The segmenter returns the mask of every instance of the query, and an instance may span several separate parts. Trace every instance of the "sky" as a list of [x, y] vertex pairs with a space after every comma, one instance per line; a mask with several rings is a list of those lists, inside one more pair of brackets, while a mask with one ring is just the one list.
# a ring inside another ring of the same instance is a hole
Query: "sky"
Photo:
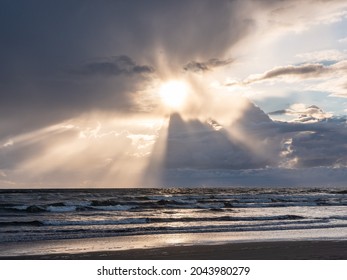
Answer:
[[135, 187], [229, 185], [262, 186], [271, 185], [344, 186], [347, 177], [347, 0], [273, 0], [105, 1], [2, 1], [0, 16], [0, 188], [64, 187]]

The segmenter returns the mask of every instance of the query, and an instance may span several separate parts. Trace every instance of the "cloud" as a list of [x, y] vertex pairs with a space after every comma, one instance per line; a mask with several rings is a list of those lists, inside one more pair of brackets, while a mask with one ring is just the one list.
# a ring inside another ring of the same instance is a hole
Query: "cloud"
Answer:
[[244, 82], [246, 84], [272, 79], [284, 77], [288, 76], [291, 77], [298, 77], [302, 79], [313, 78], [318, 77], [326, 72], [329, 68], [321, 64], [315, 63], [317, 64], [307, 64], [296, 66], [292, 65], [276, 67], [262, 74], [254, 75], [249, 76]]
[[[149, 110], [158, 104], [154, 93], [145, 90], [153, 88], [153, 83], [182, 76], [182, 66], [188, 71], [204, 71], [231, 64], [232, 59], [218, 59], [237, 56], [237, 48], [242, 49], [243, 43], [252, 44], [259, 34], [265, 35], [274, 30], [283, 31], [289, 26], [316, 24], [323, 18], [336, 18], [337, 13], [347, 4], [342, 1], [263, 1], [165, 1], [154, 0], [150, 1], [108, 1], [96, 4], [92, 1], [61, 1], [49, 4], [45, 1], [18, 1], [16, 5], [7, 2], [2, 5], [3, 15], [0, 20], [0, 34], [4, 43], [0, 45], [0, 122], [3, 134], [7, 135], [48, 125], [92, 111], [108, 111], [134, 114], [145, 107]], [[150, 104], [141, 104], [142, 100], [147, 100]], [[111, 79], [99, 79], [107, 76]], [[82, 75], [89, 79], [81, 79]], [[17, 15], [20, 8], [21, 16]], [[21, 112], [21, 118], [17, 112]]]
[[[176, 1], [108, 1], [96, 4], [92, 1], [61, 1], [55, 3], [19, 1], [16, 5], [6, 1], [2, 6], [4, 13], [0, 20], [0, 32], [3, 42], [0, 46], [0, 104], [0, 139], [5, 137], [51, 125], [90, 112], [98, 111], [125, 114], [134, 114], [153, 110], [159, 104], [154, 85], [182, 74], [182, 67], [189, 61], [198, 61], [207, 62], [211, 68], [227, 62], [211, 58], [227, 56], [228, 51], [252, 29], [253, 21], [244, 19], [251, 9], [241, 1]], [[21, 16], [17, 15], [20, 8]]]
[[326, 112], [314, 105], [308, 106], [301, 104], [295, 104], [288, 109], [278, 111], [274, 113], [285, 113], [296, 114], [298, 117], [292, 122], [273, 121], [258, 107], [251, 105], [246, 109], [244, 117], [234, 123], [230, 130], [231, 137], [235, 137], [242, 141], [242, 143], [248, 147], [248, 150], [253, 151], [253, 155], [257, 155], [267, 159], [267, 165], [274, 167], [296, 168], [315, 167], [325, 166], [330, 167], [347, 167], [347, 147], [345, 144], [347, 140], [347, 125], [346, 118], [337, 118]]
[[[94, 186], [112, 186], [116, 183], [125, 186], [138, 186], [137, 182], [146, 166], [150, 152], [157, 137], [158, 124], [145, 118], [132, 121], [126, 118], [110, 119], [108, 115], [102, 116], [98, 115], [93, 118], [78, 118], [71, 120], [67, 123], [61, 123], [42, 129], [23, 134], [12, 138], [12, 145], [0, 149], [0, 171], [4, 170], [8, 176], [8, 180], [12, 179], [17, 182], [23, 181], [38, 186], [43, 182], [43, 187], [52, 186], [57, 182], [59, 186], [68, 185], [81, 186], [83, 181], [88, 180], [95, 183]], [[150, 127], [145, 123], [150, 122]]]
[[[221, 124], [218, 119], [202, 121], [197, 119], [184, 119], [178, 115], [171, 116], [168, 129], [164, 126], [160, 130], [160, 124], [147, 126], [145, 119], [140, 123], [138, 117], [131, 122], [125, 119], [102, 119], [98, 116], [88, 121], [84, 118], [77, 119], [16, 137], [11, 139], [11, 144], [0, 148], [1, 168], [6, 173], [8, 181], [25, 182], [37, 186], [38, 180], [45, 186], [68, 186], [72, 184], [80, 186], [85, 179], [93, 186], [128, 186], [151, 185], [149, 180], [158, 177], [169, 183], [176, 177], [176, 184], [186, 179], [195, 184], [204, 178], [214, 179], [217, 185], [237, 177], [242, 183], [247, 178], [252, 178], [252, 185], [256, 184], [256, 178], [270, 181], [279, 183], [280, 178], [297, 178], [301, 171], [285, 171], [295, 168], [347, 168], [347, 148], [345, 144], [347, 140], [347, 120], [332, 117], [309, 122], [300, 118], [294, 122], [273, 121], [259, 108], [250, 102], [245, 110], [246, 114], [228, 123]], [[305, 114], [319, 114], [323, 111], [315, 106], [305, 107]], [[296, 104], [291, 110], [304, 111], [303, 104]], [[158, 151], [160, 144], [164, 144], [159, 154], [152, 151]]]
[[[116, 123], [123, 121], [120, 117], [137, 117], [145, 110], [154, 117], [159, 103], [155, 86], [168, 79], [189, 79], [195, 90], [191, 103], [196, 105], [191, 112], [201, 119], [215, 117], [223, 129], [206, 132], [201, 139], [195, 134], [190, 146], [203, 166], [210, 162], [235, 168], [263, 167], [269, 164], [276, 165], [280, 160], [281, 141], [289, 137], [294, 143], [285, 159], [301, 159], [296, 145], [306, 145], [296, 138], [301, 131], [315, 131], [317, 135], [322, 132], [327, 141], [316, 141], [317, 146], [333, 144], [333, 137], [327, 136], [326, 126], [320, 123], [314, 127], [303, 124], [286, 124], [269, 122], [263, 114], [262, 123], [258, 123], [256, 117], [246, 125], [241, 120], [243, 109], [226, 102], [217, 94], [206, 94], [208, 86], [205, 81], [183, 72], [204, 72], [228, 65], [234, 68], [233, 60], [221, 58], [238, 57], [253, 49], [259, 39], [265, 40], [284, 31], [302, 30], [316, 24], [332, 22], [343, 18], [346, 1], [276, 0], [216, 1], [208, 0], [174, 1], [151, 0], [147, 1], [62, 1], [51, 2], [18, 0], [15, 5], [10, 1], [3, 2], [0, 23], [1, 44], [0, 50], [0, 167], [4, 169], [10, 180], [18, 178], [28, 178], [40, 165], [48, 171], [45, 179], [54, 178], [58, 181], [71, 176], [77, 181], [89, 174], [101, 179], [100, 165], [112, 181], [112, 174], [119, 174], [127, 167], [131, 171], [132, 155], [142, 155], [148, 153], [133, 147], [134, 138], [112, 135], [93, 138], [87, 137], [79, 143], [78, 135], [99, 135], [97, 129], [89, 130], [84, 126], [54, 133], [44, 130], [70, 119], [87, 119], [94, 114], [103, 127], [105, 120], [103, 113]], [[255, 76], [251, 76], [243, 84], [279, 79], [330, 79], [315, 85], [314, 90], [326, 90], [340, 96], [346, 96], [345, 60], [328, 66], [315, 60], [302, 65], [281, 66]], [[229, 113], [240, 117], [235, 135], [225, 120], [230, 118]], [[170, 146], [175, 148], [175, 139], [184, 146], [185, 140], [172, 136]], [[198, 147], [211, 147], [204, 155], [198, 153]], [[118, 158], [129, 164], [122, 169], [116, 160]], [[22, 135], [31, 135], [29, 140], [17, 142]], [[221, 142], [221, 147], [212, 144], [215, 139]], [[127, 128], [134, 135], [145, 135], [140, 132], [134, 132]], [[28, 172], [17, 173], [19, 167]], [[335, 131], [335, 126], [331, 124], [331, 131]], [[336, 157], [332, 150], [325, 149]], [[256, 139], [254, 143], [249, 143], [252, 138]], [[188, 123], [187, 128], [195, 126]]]
[[282, 142], [283, 144], [282, 155], [282, 165], [287, 167], [296, 168], [318, 167], [321, 166], [340, 167], [347, 166], [347, 159], [346, 155], [347, 151], [347, 147], [342, 143], [345, 143], [347, 139], [346, 126], [346, 119], [332, 117], [313, 121], [309, 118], [301, 117], [294, 122], [288, 123], [277, 122], [283, 138]]
[[339, 39], [338, 42], [341, 43], [347, 43], [347, 37], [346, 37]]
[[274, 32], [278, 31], [279, 32], [284, 30], [298, 32], [302, 32], [315, 25], [330, 24], [339, 22], [345, 19], [347, 3], [343, 0], [336, 0], [338, 1], [330, 0], [310, 0], [306, 1], [283, 1], [279, 2], [273, 1], [264, 1], [268, 4], [270, 3], [273, 5], [268, 14], [267, 24], [274, 27]]
[[257, 156], [240, 141], [238, 139], [229, 137], [225, 130], [216, 130], [212, 122], [204, 122], [194, 119], [185, 121], [178, 115], [171, 115], [168, 130], [168, 136], [166, 146], [166, 152], [164, 156], [164, 164], [166, 168], [186, 168], [209, 169], [237, 169], [263, 167], [268, 163], [267, 159]]
[[322, 110], [322, 109], [315, 105], [307, 106], [304, 105], [306, 104], [293, 104], [290, 108], [281, 110], [274, 111], [269, 113], [269, 115], [291, 115], [296, 116], [299, 118], [292, 121], [297, 122], [317, 122], [326, 119], [330, 118], [333, 116], [331, 113], [327, 113]]
[[229, 59], [221, 60], [216, 58], [212, 58], [207, 61], [203, 62], [191, 61], [186, 64], [183, 68], [185, 71], [196, 72], [201, 72], [210, 71], [214, 69], [215, 68], [225, 66], [231, 64], [233, 61], [233, 59]]
[[0, 170], [0, 177], [7, 177], [6, 173], [4, 171]]
[[132, 75], [149, 74], [155, 71], [153, 67], [145, 65], [138, 65], [128, 56], [123, 55], [121, 56], [116, 56], [106, 60], [88, 63], [82, 66], [80, 69], [71, 72], [77, 74], [91, 76], [89, 75], [111, 76], [128, 75]]
[[337, 62], [346, 59], [346, 52], [344, 52], [334, 49], [327, 49], [329, 50], [325, 50], [310, 52], [298, 54], [295, 56], [306, 61], [311, 62], [318, 62], [333, 61]]
[[[299, 116], [295, 121], [289, 122], [273, 121], [259, 108], [250, 103], [244, 116], [235, 120], [229, 125], [220, 125], [217, 120], [202, 122], [196, 119], [185, 120], [177, 115], [171, 116], [166, 139], [164, 159], [160, 164], [163, 174], [174, 174], [186, 169], [198, 172], [197, 170], [218, 170], [223, 173], [227, 170], [232, 170], [260, 168], [290, 168], [347, 167], [347, 148], [345, 144], [347, 140], [347, 123], [345, 118], [336, 118], [324, 112], [317, 106], [305, 106], [301, 104], [295, 104], [290, 110], [283, 110], [277, 113], [290, 112]], [[218, 129], [215, 129], [215, 124], [218, 124]]]
[[296, 65], [279, 66], [260, 74], [252, 74], [242, 81], [234, 81], [230, 83], [226, 83], [225, 85], [230, 87], [239, 86], [250, 85], [254, 83], [260, 83], [268, 81], [274, 81], [278, 80], [290, 83], [304, 82], [310, 80], [315, 80], [315, 83], [306, 84], [298, 83], [299, 90], [312, 91], [320, 91], [327, 92], [334, 96], [347, 98], [346, 87], [347, 89], [347, 80], [344, 74], [347, 69], [347, 60], [342, 60], [329, 65], [325, 65], [322, 63], [315, 63]]
[[295, 163], [294, 166], [298, 168], [318, 166], [332, 166], [336, 167], [347, 166], [347, 156], [346, 158], [347, 149], [344, 144], [347, 140], [346, 126], [343, 122], [339, 123], [336, 119], [335, 122], [329, 122], [326, 124], [320, 123], [305, 132], [298, 133], [292, 138], [291, 149], [292, 151], [287, 156], [293, 159]]

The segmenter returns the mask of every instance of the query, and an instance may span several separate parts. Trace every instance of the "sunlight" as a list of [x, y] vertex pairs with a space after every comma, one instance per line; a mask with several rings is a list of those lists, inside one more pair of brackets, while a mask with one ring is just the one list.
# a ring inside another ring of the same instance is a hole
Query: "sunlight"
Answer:
[[164, 83], [160, 86], [159, 93], [159, 95], [163, 104], [167, 107], [175, 111], [181, 109], [184, 105], [187, 98], [188, 92], [188, 87], [186, 83], [181, 81], [172, 80]]
[[[22, 174], [31, 174], [26, 184], [55, 187], [59, 179], [59, 187], [72, 184], [81, 187], [135, 187], [142, 185], [144, 174], [149, 177], [151, 183], [157, 182], [155, 176], [160, 176], [156, 173], [161, 162], [165, 148], [159, 149], [157, 143], [158, 134], [165, 122], [163, 119], [142, 117], [138, 114], [136, 119], [125, 118], [117, 126], [114, 120], [120, 120], [118, 115], [116, 119], [110, 115], [97, 114], [93, 116], [77, 118], [67, 123], [60, 123], [34, 132], [13, 137], [10, 141], [0, 143], [0, 150], [4, 146], [15, 146], [34, 145], [38, 147], [36, 153], [29, 158], [24, 159], [17, 165], [17, 173]], [[153, 159], [151, 155], [155, 145], [159, 164], [149, 171], [148, 167]]]

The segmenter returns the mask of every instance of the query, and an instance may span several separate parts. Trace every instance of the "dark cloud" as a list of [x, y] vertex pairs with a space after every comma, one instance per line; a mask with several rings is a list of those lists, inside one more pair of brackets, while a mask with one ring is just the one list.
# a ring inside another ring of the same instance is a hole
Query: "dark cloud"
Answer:
[[268, 163], [267, 159], [259, 157], [251, 152], [247, 146], [236, 138], [230, 138], [225, 130], [215, 130], [211, 122], [207, 123], [203, 123], [198, 120], [185, 121], [178, 115], [171, 115], [168, 131], [165, 156], [163, 164], [168, 168], [188, 168], [209, 169], [213, 168], [222, 169], [236, 169], [264, 167]]
[[[261, 109], [251, 104], [245, 109], [245, 115], [239, 120], [233, 123], [230, 132], [232, 137], [239, 137], [248, 148], [254, 152], [253, 156], [257, 156], [266, 160], [266, 164], [273, 167], [299, 168], [306, 167], [310, 167], [333, 166], [338, 167], [347, 166], [347, 147], [345, 144], [347, 141], [347, 125], [346, 118], [339, 118], [331, 116], [315, 105], [305, 107], [301, 110], [295, 111], [298, 117], [295, 121], [291, 122], [272, 121]], [[285, 112], [288, 110], [281, 110], [276, 113], [281, 113]], [[290, 111], [294, 112], [292, 108]]]
[[0, 25], [0, 124], [1, 128], [0, 137], [34, 129], [95, 110], [132, 113], [143, 110], [140, 99], [147, 99], [151, 102], [157, 102], [141, 95], [151, 81], [150, 73], [162, 79], [180, 72], [187, 61], [208, 61], [211, 68], [224, 63], [217, 59], [208, 60], [212, 57], [225, 57], [232, 46], [246, 36], [254, 23], [248, 12], [250, 8], [241, 1], [212, 1], [208, 0], [178, 1], [161, 1], [157, 0], [145, 1], [73, 1], [46, 2], [48, 1], [4, 1], [1, 8]]
[[155, 71], [153, 67], [145, 65], [138, 65], [128, 56], [123, 55], [121, 56], [117, 56], [107, 60], [100, 61], [88, 63], [82, 66], [80, 69], [71, 71], [73, 73], [90, 76], [90, 75], [111, 76], [127, 75], [148, 74], [152, 73]]
[[221, 60], [216, 58], [212, 58], [207, 61], [203, 62], [191, 61], [184, 66], [183, 68], [185, 71], [196, 72], [201, 72], [210, 71], [214, 69], [215, 68], [225, 66], [231, 64], [233, 61], [233, 59], [229, 59]]
[[347, 166], [347, 148], [345, 144], [347, 140], [346, 123], [344, 119], [332, 118], [311, 122], [303, 118], [301, 123], [299, 118], [296, 122], [290, 123], [285, 123], [277, 122], [283, 139], [282, 161], [292, 167], [298, 168], [305, 167], [334, 166], [336, 167]]
[[345, 144], [347, 140], [346, 126], [344, 120], [333, 119], [329, 122], [324, 121], [314, 124], [306, 125], [306, 130], [295, 134], [292, 139], [287, 157], [292, 160], [294, 166], [298, 168], [304, 167], [327, 166], [332, 166], [336, 167], [347, 166], [347, 148]]
[[331, 166], [336, 167], [347, 167], [347, 147], [345, 144], [347, 140], [347, 123], [345, 117], [335, 117], [325, 112], [317, 106], [312, 105], [300, 110], [292, 108], [273, 112], [278, 115], [282, 113], [287, 114], [296, 115], [297, 117], [293, 122], [273, 122], [278, 128], [278, 135], [282, 137], [282, 162], [287, 166], [298, 168], [307, 167]]
[[84, 114], [93, 111], [101, 110], [107, 112], [131, 113], [141, 111], [141, 104], [138, 104], [139, 95], [138, 91], [143, 90], [147, 78], [140, 75], [115, 76], [111, 79], [100, 79], [97, 75], [93, 75], [86, 79], [84, 77], [70, 78], [71, 74], [57, 79], [45, 79], [41, 80], [36, 77], [29, 80], [20, 81], [15, 85], [8, 86], [2, 96], [2, 101], [0, 107], [0, 125], [6, 129], [0, 131], [0, 137], [13, 135], [52, 124]]
[[[259, 108], [250, 102], [245, 110], [245, 115], [241, 118], [232, 122], [231, 126], [222, 126], [215, 121], [202, 122], [196, 119], [184, 120], [178, 115], [171, 115], [168, 131], [168, 135], [164, 138], [166, 150], [160, 154], [161, 160], [158, 166], [151, 166], [153, 170], [161, 169], [165, 174], [165, 170], [188, 168], [195, 170], [205, 170], [210, 169], [229, 170], [278, 167], [292, 168], [332, 166], [347, 167], [347, 148], [345, 144], [347, 140], [346, 120], [331, 117], [323, 119], [315, 118], [315, 122], [309, 122], [304, 118], [300, 118], [294, 122], [273, 121]], [[322, 113], [321, 109], [316, 106], [309, 106], [306, 111], [314, 114], [318, 112]]]

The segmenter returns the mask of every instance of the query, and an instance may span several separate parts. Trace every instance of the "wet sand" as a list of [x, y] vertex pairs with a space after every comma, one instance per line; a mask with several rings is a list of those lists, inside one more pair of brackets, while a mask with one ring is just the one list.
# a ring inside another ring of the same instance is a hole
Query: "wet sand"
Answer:
[[215, 245], [174, 246], [148, 249], [139, 249], [112, 251], [101, 251], [85, 253], [65, 254], [34, 255], [28, 256], [0, 257], [0, 259], [23, 259], [39, 260], [46, 259], [91, 260], [219, 260], [226, 260], [230, 259], [239, 260], [315, 260], [319, 259], [326, 260], [340, 259], [347, 260], [347, 241], [277, 241], [275, 242], [256, 242], [234, 243]]

